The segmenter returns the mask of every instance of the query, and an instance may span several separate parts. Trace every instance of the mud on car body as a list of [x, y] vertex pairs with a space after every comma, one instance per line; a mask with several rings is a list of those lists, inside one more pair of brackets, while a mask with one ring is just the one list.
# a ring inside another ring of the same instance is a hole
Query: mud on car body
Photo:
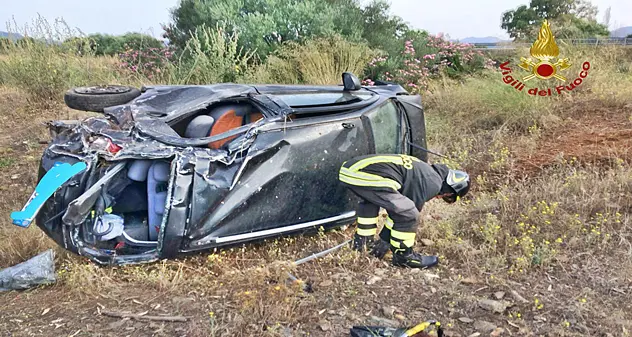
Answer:
[[426, 145], [424, 116], [420, 96], [410, 95], [399, 85], [384, 83], [369, 87], [361, 87], [355, 75], [344, 73], [342, 86], [270, 85], [249, 85], [229, 84], [144, 87], [134, 95], [127, 94], [121, 103], [114, 99], [122, 92], [84, 88], [68, 93], [66, 102], [71, 108], [103, 112], [81, 121], [54, 121], [49, 123], [52, 140], [42, 155], [39, 180], [56, 164], [84, 162], [87, 168], [66, 182], [43, 204], [35, 219], [38, 226], [61, 246], [101, 264], [125, 264], [147, 262], [202, 250], [283, 235], [300, 233], [322, 227], [329, 228], [353, 222], [356, 199], [337, 182], [338, 169], [343, 162], [354, 156], [376, 153], [394, 153], [411, 154], [427, 161], [427, 154], [410, 144]]

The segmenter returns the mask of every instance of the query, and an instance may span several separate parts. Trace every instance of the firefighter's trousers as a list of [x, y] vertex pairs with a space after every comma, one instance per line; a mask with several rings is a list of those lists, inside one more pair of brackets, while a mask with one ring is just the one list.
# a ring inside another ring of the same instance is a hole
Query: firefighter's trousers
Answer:
[[379, 235], [382, 240], [389, 242], [393, 250], [411, 248], [414, 246], [417, 227], [419, 216], [419, 211], [412, 200], [393, 189], [375, 188], [364, 186], [358, 186], [343, 182], [349, 189], [361, 199], [356, 212], [358, 225], [356, 231], [357, 235], [372, 237], [377, 233], [377, 224], [380, 207], [384, 208], [388, 214], [384, 227]]

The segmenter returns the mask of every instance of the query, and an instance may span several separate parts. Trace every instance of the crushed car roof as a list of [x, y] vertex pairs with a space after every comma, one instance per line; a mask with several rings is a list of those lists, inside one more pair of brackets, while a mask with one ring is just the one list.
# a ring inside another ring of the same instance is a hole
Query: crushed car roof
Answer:
[[[292, 104], [299, 101], [290, 97], [286, 103], [281, 96], [285, 94], [312, 93], [345, 93], [355, 96], [390, 96], [404, 93], [408, 94], [400, 85], [385, 85], [365, 87], [355, 91], [345, 91], [343, 86], [282, 85], [248, 85], [227, 83], [207, 85], [171, 85], [143, 86], [142, 94], [127, 104], [104, 109], [106, 114], [115, 114], [123, 109], [131, 111], [136, 119], [157, 118], [167, 122], [186, 113], [202, 109], [213, 103], [233, 99], [261, 96], [265, 97], [267, 107], [274, 106], [274, 110], [281, 114], [290, 112]], [[332, 102], [323, 102], [324, 106], [332, 103], [343, 104], [357, 101], [340, 96], [340, 100]]]

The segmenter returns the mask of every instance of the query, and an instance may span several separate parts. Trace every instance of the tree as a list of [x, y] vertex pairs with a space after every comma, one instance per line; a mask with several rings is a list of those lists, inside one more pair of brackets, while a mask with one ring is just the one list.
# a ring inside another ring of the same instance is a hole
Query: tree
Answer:
[[285, 42], [296, 42], [301, 43], [314, 38], [338, 35], [343, 36], [346, 40], [356, 42], [366, 42], [373, 48], [379, 48], [387, 51], [396, 50], [403, 44], [397, 41], [408, 32], [413, 30], [400, 18], [389, 13], [391, 7], [385, 0], [373, 0], [364, 8], [360, 6], [359, 0], [182, 0], [178, 6], [171, 11], [172, 22], [164, 26], [166, 38], [175, 46], [182, 48], [191, 37], [192, 32], [203, 25], [210, 27], [222, 26], [226, 28], [226, 34], [239, 33], [239, 47], [249, 51], [255, 50], [260, 59], [264, 59]]
[[567, 38], [590, 37], [607, 36], [609, 33], [606, 25], [596, 22], [597, 7], [593, 5], [587, 0], [531, 0], [529, 6], [523, 5], [514, 10], [510, 10], [503, 13], [501, 28], [505, 29], [510, 36], [517, 40], [532, 40], [536, 38], [539, 30], [539, 25], [543, 19], [549, 20], [556, 29], [556, 35], [560, 38]]
[[535, 10], [524, 5], [523, 5], [514, 10], [503, 12], [501, 28], [505, 29], [510, 36], [518, 40], [522, 40], [530, 37], [531, 27], [537, 22], [539, 18]]
[[338, 31], [349, 31], [347, 19], [332, 6], [349, 1], [287, 0], [182, 0], [179, 7], [172, 11], [172, 18], [173, 22], [165, 26], [165, 37], [169, 39], [171, 43], [179, 47], [183, 47], [197, 27], [204, 25], [211, 27], [219, 25], [225, 27], [227, 34], [238, 33], [240, 37], [239, 46], [249, 50], [256, 50], [257, 54], [263, 58], [285, 41], [294, 41], [299, 42], [315, 36], [326, 36]]

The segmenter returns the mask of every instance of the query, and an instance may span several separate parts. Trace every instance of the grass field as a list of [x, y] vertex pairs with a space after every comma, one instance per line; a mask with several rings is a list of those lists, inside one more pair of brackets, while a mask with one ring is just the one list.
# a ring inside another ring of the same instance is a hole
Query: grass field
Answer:
[[[583, 84], [565, 96], [532, 97], [503, 83], [501, 73], [492, 71], [458, 82], [449, 79], [433, 81], [432, 94], [423, 95], [431, 148], [450, 155], [449, 165], [466, 169], [476, 180], [469, 197], [454, 206], [433, 200], [423, 211], [418, 236], [418, 249], [441, 256], [441, 266], [427, 271], [399, 269], [345, 248], [329, 256], [292, 268], [288, 263], [351, 238], [354, 226], [309, 237], [292, 237], [175, 260], [130, 267], [98, 267], [80, 257], [63, 252], [36, 227], [21, 229], [10, 224], [9, 214], [23, 205], [36, 182], [37, 164], [48, 137], [43, 121], [79, 117], [79, 113], [64, 107], [60, 96], [67, 87], [99, 80], [137, 84], [115, 74], [109, 60], [70, 60], [63, 64], [53, 55], [19, 59], [14, 55], [0, 55], [0, 132], [0, 208], [4, 217], [0, 224], [0, 268], [19, 263], [50, 247], [56, 249], [58, 283], [25, 291], [0, 293], [0, 334], [14, 336], [347, 336], [350, 326], [366, 324], [404, 326], [430, 319], [440, 320], [448, 336], [564, 336], [629, 336], [632, 326], [632, 166], [632, 56], [623, 49], [584, 49], [567, 52], [574, 64], [566, 73], [579, 74], [582, 60], [590, 60], [591, 70]], [[107, 311], [152, 315], [181, 315], [189, 318], [187, 322], [164, 322], [114, 318], [102, 314]], [[288, 270], [312, 284], [314, 292], [306, 292], [283, 281]], [[43, 67], [34, 67], [48, 62], [53, 72], [64, 67], [65, 73], [59, 76]], [[38, 81], [17, 85], [20, 76], [36, 77]], [[546, 81], [528, 85], [547, 86]]]

